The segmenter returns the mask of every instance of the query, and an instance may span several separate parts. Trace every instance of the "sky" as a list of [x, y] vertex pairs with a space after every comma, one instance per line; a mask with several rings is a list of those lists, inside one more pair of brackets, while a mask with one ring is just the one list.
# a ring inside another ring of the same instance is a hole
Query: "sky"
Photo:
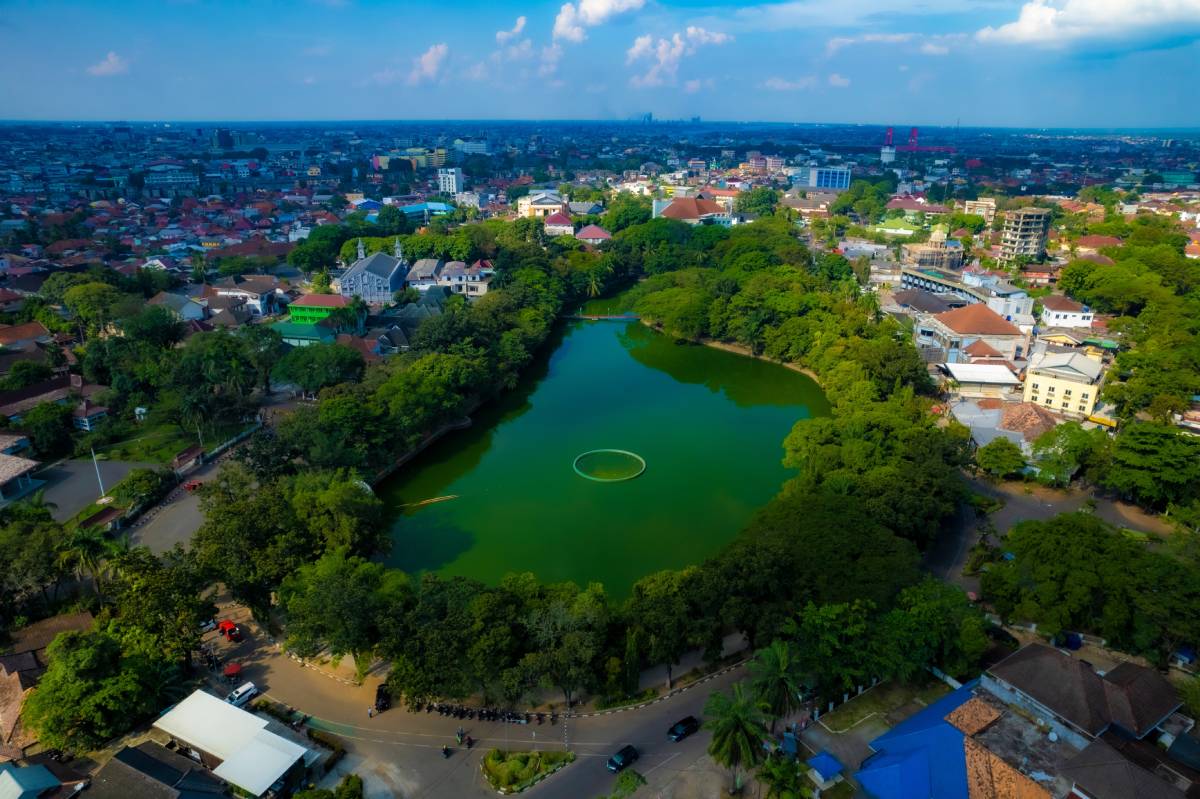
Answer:
[[570, 2], [437, 0], [0, 0], [0, 119], [106, 120], [623, 119], [648, 112], [665, 119], [697, 116], [714, 120], [1034, 127], [1200, 127], [1200, 0], [783, 0], [717, 3], [703, 0], [574, 0]]

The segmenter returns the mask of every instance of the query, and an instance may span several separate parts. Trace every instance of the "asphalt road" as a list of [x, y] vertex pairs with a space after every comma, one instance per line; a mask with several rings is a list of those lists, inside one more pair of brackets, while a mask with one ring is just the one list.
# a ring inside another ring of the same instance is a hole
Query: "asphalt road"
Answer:
[[[368, 799], [434, 797], [481, 797], [494, 795], [480, 776], [480, 759], [492, 748], [523, 750], [565, 747], [577, 753], [577, 760], [530, 791], [533, 796], [593, 799], [610, 793], [616, 778], [603, 767], [607, 758], [624, 744], [632, 743], [642, 755], [635, 768], [647, 778], [646, 796], [717, 799], [727, 777], [704, 756], [710, 734], [703, 730], [676, 745], [665, 737], [670, 725], [688, 715], [702, 716], [702, 708], [712, 690], [725, 690], [745, 673], [740, 667], [647, 707], [551, 723], [523, 725], [463, 720], [395, 708], [368, 718], [381, 675], [370, 674], [362, 686], [352, 685], [282, 655], [241, 608], [226, 607], [220, 617], [235, 620], [245, 632], [245, 641], [233, 646], [212, 632], [207, 637], [225, 661], [243, 665], [243, 679], [253, 681], [269, 698], [312, 715], [312, 726], [328, 731], [344, 741], [348, 754], [335, 771], [358, 773], [366, 783]], [[471, 751], [456, 745], [455, 732], [460, 725], [476, 740]], [[212, 690], [222, 696], [229, 687], [213, 681]], [[450, 759], [440, 755], [443, 744], [454, 748]]]
[[[96, 468], [90, 458], [62, 461], [38, 472], [35, 476], [47, 482], [43, 489], [45, 502], [56, 505], [50, 512], [57, 521], [67, 521], [101, 496], [100, 486], [97, 480]], [[109, 490], [135, 468], [156, 468], [156, 464], [133, 462], [99, 460], [98, 465], [105, 489]]]

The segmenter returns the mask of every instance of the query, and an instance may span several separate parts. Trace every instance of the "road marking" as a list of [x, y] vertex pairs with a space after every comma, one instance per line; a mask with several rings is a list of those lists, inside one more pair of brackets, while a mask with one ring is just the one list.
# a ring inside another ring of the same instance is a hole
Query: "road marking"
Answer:
[[643, 776], [647, 777], [656, 770], [664, 766], [672, 760], [680, 756], [683, 754], [678, 752], [673, 754], [661, 763], [644, 772]]

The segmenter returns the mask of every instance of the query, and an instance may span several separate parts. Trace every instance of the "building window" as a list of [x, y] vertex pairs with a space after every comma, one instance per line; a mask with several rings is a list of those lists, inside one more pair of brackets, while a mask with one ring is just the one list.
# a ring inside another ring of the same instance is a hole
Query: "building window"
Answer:
[[1088, 393], [1084, 393], [1082, 394], [1081, 395], [1081, 400], [1085, 400], [1089, 399], [1089, 395]]
[[1047, 389], [1048, 393], [1054, 393], [1055, 391], [1055, 387], [1054, 385], [1050, 385]]
[[1035, 390], [1035, 391], [1039, 389], [1039, 384], [1037, 383], [1033, 383], [1032, 386], [1033, 390]]
[[1064, 391], [1064, 395], [1068, 397], [1072, 395], [1072, 391], [1071, 389], [1067, 389]]

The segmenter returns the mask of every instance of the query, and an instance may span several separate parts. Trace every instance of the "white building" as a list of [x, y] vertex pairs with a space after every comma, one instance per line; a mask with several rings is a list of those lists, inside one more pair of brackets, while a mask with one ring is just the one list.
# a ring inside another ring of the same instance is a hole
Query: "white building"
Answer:
[[1058, 295], [1048, 295], [1041, 299], [1042, 308], [1041, 319], [1042, 324], [1049, 327], [1080, 328], [1091, 329], [1094, 317], [1094, 313], [1085, 306], [1064, 296]]
[[452, 196], [459, 194], [464, 190], [464, 184], [463, 173], [461, 169], [456, 167], [450, 168], [438, 168], [438, 178], [439, 192]]

